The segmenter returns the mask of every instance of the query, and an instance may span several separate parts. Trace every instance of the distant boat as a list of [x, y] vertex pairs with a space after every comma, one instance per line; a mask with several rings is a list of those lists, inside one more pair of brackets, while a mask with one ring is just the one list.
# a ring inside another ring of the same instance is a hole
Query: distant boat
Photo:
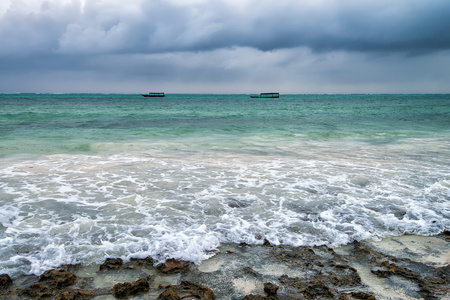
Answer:
[[279, 98], [279, 93], [261, 93], [258, 95], [252, 95], [249, 97], [254, 98]]
[[165, 94], [162, 92], [151, 92], [147, 94], [142, 94], [142, 96], [147, 97], [165, 97]]

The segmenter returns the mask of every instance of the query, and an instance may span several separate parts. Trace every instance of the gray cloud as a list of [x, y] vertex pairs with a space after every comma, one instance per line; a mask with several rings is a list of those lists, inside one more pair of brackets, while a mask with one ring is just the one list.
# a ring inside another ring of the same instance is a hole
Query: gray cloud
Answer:
[[38, 12], [22, 12], [13, 5], [0, 21], [1, 40], [6, 41], [2, 54], [35, 52], [58, 53], [149, 53], [179, 51], [205, 51], [232, 46], [251, 47], [265, 51], [296, 47], [308, 47], [315, 51], [347, 50], [352, 51], [395, 51], [418, 52], [450, 49], [450, 2], [445, 0], [375, 1], [323, 1], [321, 5], [304, 5], [302, 1], [282, 1], [278, 4], [250, 1], [243, 10], [219, 1], [211, 1], [189, 6], [175, 4], [167, 1], [157, 0], [134, 4], [121, 4], [88, 0], [84, 6], [75, 1], [65, 4], [44, 2]]
[[[11, 0], [0, 13], [0, 91], [12, 91], [21, 79], [26, 78], [29, 84], [49, 89], [65, 81], [79, 82], [87, 87], [89, 82], [123, 83], [123, 91], [128, 91], [148, 82], [174, 84], [184, 88], [197, 84], [198, 89], [208, 86], [221, 90], [222, 85], [239, 82], [241, 91], [248, 91], [262, 82], [275, 84], [274, 88], [285, 87], [290, 91], [295, 91], [295, 81], [310, 82], [308, 86], [320, 86], [309, 81], [325, 82], [336, 89], [346, 86], [348, 90], [352, 82], [363, 89], [382, 88], [383, 77], [387, 88], [387, 74], [396, 74], [423, 83], [424, 91], [448, 91], [444, 82], [450, 78], [449, 72], [441, 69], [448, 64], [450, 53], [450, 2], [446, 0], [357, 1], [353, 0], [293, 1], [243, 0], [238, 2], [197, 0], [186, 1], [174, 0], [138, 0], [126, 1], [72, 0], [68, 1], [36, 0], [29, 3]], [[438, 69], [430, 69], [427, 78], [410, 75], [412, 66], [426, 68], [425, 60]], [[298, 92], [310, 90], [299, 85]], [[393, 71], [393, 67], [407, 73], [403, 74]], [[430, 77], [436, 84], [430, 90]], [[371, 75], [365, 74], [370, 69]], [[390, 78], [396, 82], [400, 79]]]

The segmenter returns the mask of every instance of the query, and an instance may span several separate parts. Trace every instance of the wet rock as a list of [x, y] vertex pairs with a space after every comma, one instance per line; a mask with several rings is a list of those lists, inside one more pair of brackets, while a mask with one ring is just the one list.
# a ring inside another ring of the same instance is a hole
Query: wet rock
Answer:
[[333, 294], [328, 286], [321, 282], [312, 282], [304, 289], [300, 290], [300, 291], [306, 298], [311, 299], [322, 299], [333, 298]]
[[95, 295], [95, 293], [91, 291], [88, 291], [76, 289], [67, 289], [58, 295], [55, 299], [56, 300], [87, 300], [93, 298]]
[[303, 280], [298, 277], [292, 278], [286, 275], [282, 275], [279, 279], [280, 283], [285, 286], [289, 286], [297, 289], [301, 289], [305, 284], [304, 280]]
[[107, 258], [103, 264], [101, 265], [100, 266], [100, 271], [108, 270], [119, 269], [123, 264], [123, 260], [120, 258]]
[[[244, 299], [261, 299], [270, 300], [325, 299], [354, 300], [359, 299], [374, 300], [375, 296], [380, 299], [396, 298], [407, 297], [426, 299], [447, 299], [450, 280], [450, 266], [439, 264], [428, 264], [416, 259], [414, 254], [407, 257], [398, 257], [380, 247], [373, 247], [371, 242], [354, 242], [342, 249], [333, 249], [326, 246], [305, 247], [277, 246], [226, 245], [210, 262], [215, 268], [195, 268], [192, 263], [172, 259], [155, 268], [153, 258], [133, 259], [124, 264], [121, 259], [108, 258], [100, 269], [105, 270], [118, 270], [111, 272], [98, 272], [92, 276], [99, 276], [104, 282], [101, 286], [94, 283], [95, 278], [78, 278], [69, 271], [79, 266], [62, 266], [57, 270], [51, 270], [40, 276], [27, 276], [27, 280], [17, 280], [13, 284], [15, 290], [10, 290], [11, 284], [7, 276], [0, 276], [0, 281], [5, 287], [0, 286], [0, 299], [52, 299], [106, 299], [114, 296], [129, 299], [140, 293], [149, 292], [137, 297], [146, 298], [159, 294], [158, 299], [168, 300], [181, 299]], [[149, 290], [132, 281], [142, 277], [145, 283], [153, 283]], [[92, 269], [89, 265], [86, 272], [83, 268], [76, 274], [91, 276]], [[253, 291], [259, 289], [264, 285], [264, 291], [259, 295], [248, 295]], [[118, 282], [131, 281], [113, 286], [111, 278], [120, 278]], [[381, 278], [393, 278], [386, 280], [373, 278], [371, 272]], [[262, 244], [264, 239], [261, 235], [257, 240]], [[378, 288], [380, 283], [388, 288]], [[181, 273], [170, 276], [165, 276], [172, 273]], [[439, 242], [444, 240], [441, 234]], [[205, 286], [212, 286], [214, 291]], [[134, 278], [129, 280], [123, 278]]]
[[181, 299], [176, 292], [170, 289], [168, 289], [159, 295], [158, 300], [181, 300]]
[[244, 297], [243, 300], [267, 300], [267, 298], [263, 296], [259, 295], [248, 295]]
[[450, 241], [450, 231], [447, 230], [445, 231], [441, 234], [445, 239], [446, 241]]
[[0, 277], [0, 290], [2, 290], [6, 289], [10, 286], [11, 286], [13, 282], [9, 275], [7, 274], [1, 274]]
[[418, 280], [420, 279], [420, 275], [411, 270], [395, 265], [397, 264], [390, 263], [387, 261], [382, 261], [381, 266], [386, 268], [385, 270], [379, 269], [381, 270], [372, 270], [372, 274], [373, 273], [380, 277], [386, 278], [392, 275], [396, 275], [401, 276], [408, 279]]
[[236, 199], [233, 198], [229, 200], [228, 205], [231, 208], [245, 208], [249, 206], [249, 204], [243, 201]]
[[326, 299], [333, 298], [335, 291], [327, 286], [326, 281], [318, 280], [314, 280], [313, 277], [311, 279], [295, 277], [296, 278], [291, 278], [285, 275], [284, 275], [279, 278], [281, 284], [286, 287], [286, 286], [295, 288], [298, 292], [302, 293], [305, 298], [310, 299]]
[[69, 286], [75, 284], [77, 281], [77, 277], [71, 272], [66, 271], [62, 270], [53, 269], [45, 272], [40, 276], [39, 281], [40, 282], [44, 283], [48, 286], [52, 288], [60, 288]]
[[19, 299], [18, 296], [19, 295], [21, 291], [19, 290], [9, 290], [3, 293], [0, 293], [0, 299]]
[[268, 296], [274, 296], [276, 295], [279, 288], [279, 286], [271, 283], [264, 283], [264, 292], [267, 293]]
[[238, 246], [241, 247], [249, 247], [253, 246], [245, 242], [241, 242], [241, 244], [240, 242]]
[[35, 282], [23, 289], [14, 290], [0, 295], [0, 297], [8, 296], [9, 297], [14, 297], [14, 299], [35, 298], [49, 298], [58, 295], [55, 299], [63, 300], [64, 299], [88, 299], [94, 295], [89, 293], [86, 294], [74, 291], [70, 293], [70, 289], [66, 291], [64, 289], [78, 282], [77, 277], [73, 273], [62, 270], [53, 269], [45, 272], [38, 278], [38, 282]]
[[347, 300], [354, 299], [371, 300], [376, 300], [376, 298], [372, 295], [362, 292], [351, 292], [349, 293], [344, 293], [340, 295], [339, 300]]
[[252, 295], [254, 294], [248, 295], [247, 295], [242, 299], [245, 300], [276, 300], [278, 299], [277, 292], [279, 288], [279, 286], [271, 283], [264, 283], [264, 290], [267, 295], [268, 296], [256, 295]]
[[169, 259], [164, 263], [157, 266], [157, 269], [161, 272], [165, 274], [169, 274], [185, 272], [189, 271], [190, 267], [190, 263], [185, 261], [177, 260], [173, 259]]
[[272, 244], [266, 239], [264, 239], [263, 246], [272, 246]]
[[262, 276], [257, 272], [251, 268], [249, 267], [245, 267], [242, 269], [237, 271], [236, 273], [240, 275], [248, 275], [258, 278]]
[[113, 286], [113, 288], [114, 296], [118, 298], [125, 298], [129, 296], [133, 296], [148, 292], [149, 290], [149, 283], [144, 279], [143, 278], [131, 283], [127, 282], [123, 283], [119, 283]]
[[[441, 272], [442, 268], [436, 269], [430, 268], [435, 272], [435, 277], [428, 277], [424, 278], [418, 273], [406, 268], [396, 265], [398, 264], [390, 263], [387, 261], [383, 261], [380, 265], [383, 269], [372, 270], [371, 272], [379, 277], [386, 278], [394, 275], [404, 277], [402, 278], [408, 279], [417, 283], [420, 289], [418, 292], [423, 298], [428, 299], [437, 299], [436, 294], [444, 295], [449, 291], [442, 290], [442, 286], [447, 284], [449, 281], [449, 277], [445, 275], [445, 271]], [[405, 259], [403, 261], [414, 265], [414, 263]]]
[[343, 287], [341, 286], [355, 286], [360, 285], [362, 284], [361, 279], [356, 269], [347, 265], [340, 264], [336, 264], [335, 266], [334, 264], [335, 271], [328, 276], [329, 282], [335, 286]]
[[[159, 295], [158, 299], [163, 299], [167, 300], [172, 299], [189, 299], [212, 300], [216, 300], [215, 295], [212, 290], [208, 288], [192, 282], [186, 281], [182, 281], [180, 285], [174, 286], [175, 285], [170, 285], [166, 287], [166, 291]], [[174, 297], [176, 298], [169, 298]]]
[[290, 265], [294, 267], [298, 267], [307, 268], [312, 266], [316, 260], [320, 260], [322, 258], [315, 254], [314, 250], [309, 247], [299, 247], [283, 246], [280, 246], [272, 248], [271, 255], [274, 258], [279, 261]]
[[33, 284], [29, 287], [25, 289], [18, 292], [19, 295], [31, 298], [44, 298], [53, 296], [53, 290], [41, 284], [36, 283], [34, 284]]
[[149, 256], [143, 259], [133, 258], [132, 259], [131, 257], [130, 262], [133, 262], [141, 266], [143, 265], [152, 266], [153, 266], [154, 261], [152, 257]]
[[137, 269], [143, 266], [152, 267], [154, 262], [152, 257], [148, 256], [149, 257], [143, 258], [145, 259], [131, 258], [129, 262], [123, 265], [124, 268], [127, 269]]

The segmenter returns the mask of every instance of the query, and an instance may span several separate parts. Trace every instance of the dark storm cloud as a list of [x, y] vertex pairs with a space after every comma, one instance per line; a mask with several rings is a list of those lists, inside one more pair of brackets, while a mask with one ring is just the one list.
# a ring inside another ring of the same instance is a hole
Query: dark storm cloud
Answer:
[[44, 2], [37, 12], [23, 12], [12, 4], [1, 20], [0, 36], [4, 46], [0, 52], [4, 54], [15, 54], [35, 52], [78, 54], [89, 53], [150, 53], [180, 51], [205, 51], [227, 47], [251, 47], [264, 51], [296, 47], [307, 47], [315, 51], [390, 51], [425, 52], [450, 48], [450, 2], [446, 0], [372, 1], [322, 1], [317, 2], [287, 1], [272, 2], [266, 1], [248, 1], [240, 7], [220, 1], [202, 1], [195, 4], [185, 5], [168, 1], [145, 1], [141, 3], [118, 3], [87, 0], [83, 7], [77, 0], [64, 4]]
[[[440, 91], [448, 90], [450, 45], [450, 1], [446, 0], [369, 0], [277, 0], [128, 0], [3, 0], [0, 4], [0, 91], [18, 91], [25, 84], [35, 90], [72, 91], [131, 91], [149, 82], [166, 83], [168, 87], [178, 86], [182, 92], [194, 85], [204, 92], [223, 91], [226, 85], [241, 86], [240, 91], [252, 91], [259, 86], [266, 87], [270, 84], [277, 90], [283, 86], [292, 91], [299, 91], [300, 83], [310, 92], [321, 89], [326, 83], [330, 90], [355, 92], [362, 91], [350, 86], [355, 85], [373, 91], [392, 84], [387, 81], [402, 82], [402, 90], [407, 89], [410, 82], [424, 83], [424, 90]], [[427, 72], [415, 73], [415, 67]]]
[[252, 47], [265, 51], [283, 48], [302, 47], [307, 47], [316, 51], [331, 51], [335, 50], [354, 51], [404, 51], [417, 52], [450, 49], [450, 17], [450, 2], [444, 1], [373, 2], [361, 1], [356, 2], [342, 1], [325, 1], [325, 5], [321, 7], [303, 6], [295, 2], [290, 2], [286, 4], [268, 6], [266, 9], [250, 13], [235, 14], [228, 10], [221, 10], [222, 18], [216, 17], [224, 24], [216, 33], [205, 40], [201, 39], [193, 46], [197, 51], [207, 47], [246, 46]]

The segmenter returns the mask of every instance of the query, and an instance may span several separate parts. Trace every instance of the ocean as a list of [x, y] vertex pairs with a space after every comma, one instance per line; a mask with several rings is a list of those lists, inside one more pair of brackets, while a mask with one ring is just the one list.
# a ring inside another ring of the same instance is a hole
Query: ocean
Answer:
[[145, 98], [140, 95], [108, 94], [0, 94], [0, 272], [11, 275], [36, 274], [63, 264], [101, 264], [106, 257], [132, 258], [152, 256], [157, 263], [173, 258], [199, 263], [212, 256], [220, 245], [246, 243], [251, 245], [262, 244], [266, 240], [275, 245], [309, 246], [316, 245], [341, 246], [355, 241], [411, 234], [428, 236], [450, 230], [450, 95], [282, 95], [277, 99], [253, 99], [246, 95], [168, 95], [164, 98]]

